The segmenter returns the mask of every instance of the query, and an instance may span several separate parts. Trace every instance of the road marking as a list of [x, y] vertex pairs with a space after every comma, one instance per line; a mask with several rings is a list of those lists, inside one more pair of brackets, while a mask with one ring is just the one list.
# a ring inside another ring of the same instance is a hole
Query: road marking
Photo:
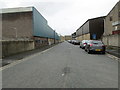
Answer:
[[53, 47], [50, 48], [45, 50], [39, 53], [35, 54], [34, 54], [31, 56], [29, 56], [20, 60], [14, 62], [5, 66], [1, 67], [0, 66], [0, 71], [1, 71], [14, 66], [18, 64], [28, 60], [33, 58], [34, 57], [44, 53], [52, 49]]

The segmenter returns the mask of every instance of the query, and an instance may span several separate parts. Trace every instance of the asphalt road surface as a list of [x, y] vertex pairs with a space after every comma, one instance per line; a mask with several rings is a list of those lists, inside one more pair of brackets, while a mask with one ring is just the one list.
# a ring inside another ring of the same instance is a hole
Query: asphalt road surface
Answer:
[[117, 88], [118, 86], [118, 61], [116, 60], [114, 60], [105, 55], [97, 54], [88, 54], [83, 50], [78, 47], [80, 46], [76, 46], [71, 44], [67, 42], [64, 42], [55, 46], [49, 50], [37, 55], [30, 58], [18, 64], [10, 66], [11, 67], [2, 70], [2, 84], [3, 88]]

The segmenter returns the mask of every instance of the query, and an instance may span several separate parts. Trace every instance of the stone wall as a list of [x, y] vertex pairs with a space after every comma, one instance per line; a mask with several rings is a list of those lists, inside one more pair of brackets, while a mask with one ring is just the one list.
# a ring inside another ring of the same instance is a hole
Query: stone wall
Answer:
[[118, 47], [119, 46], [120, 48], [120, 34], [115, 34], [117, 35], [113, 35], [103, 36], [102, 41], [103, 41], [105, 45], [110, 46], [117, 46]]
[[90, 40], [90, 34], [86, 34], [82, 35], [76, 38], [76, 39], [81, 41], [84, 40]]
[[2, 45], [1, 43], [2, 47], [2, 57], [8, 56], [22, 52], [30, 50], [33, 50], [34, 48], [34, 41], [2, 41]]
[[48, 39], [48, 44], [50, 45], [54, 44], [54, 39]]

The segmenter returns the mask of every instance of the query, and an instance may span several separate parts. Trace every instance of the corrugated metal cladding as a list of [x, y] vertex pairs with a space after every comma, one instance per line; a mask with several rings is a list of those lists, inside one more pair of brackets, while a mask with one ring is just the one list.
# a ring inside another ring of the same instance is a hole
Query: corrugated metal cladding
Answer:
[[87, 34], [89, 33], [90, 35], [90, 39], [93, 39], [93, 35], [95, 34], [97, 38], [95, 39], [100, 39], [104, 31], [104, 15], [103, 17], [93, 18], [94, 19], [89, 19], [76, 31], [76, 35], [77, 37], [82, 35]]
[[36, 36], [42, 37], [51, 38], [59, 39], [59, 37], [57, 33], [55, 32], [54, 31], [47, 23], [47, 20], [36, 10], [33, 6], [33, 35]]
[[79, 36], [83, 34], [86, 34], [90, 32], [89, 28], [90, 30], [89, 25], [89, 21], [85, 22], [76, 32], [76, 35]]

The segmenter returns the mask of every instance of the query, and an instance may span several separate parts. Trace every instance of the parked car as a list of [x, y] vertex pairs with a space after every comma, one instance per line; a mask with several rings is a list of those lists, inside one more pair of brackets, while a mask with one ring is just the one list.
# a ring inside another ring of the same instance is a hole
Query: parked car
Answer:
[[75, 40], [71, 40], [71, 43], [74, 44]]
[[70, 43], [72, 41], [70, 40], [66, 40]]
[[105, 46], [102, 41], [96, 40], [89, 40], [85, 47], [85, 51], [89, 52], [87, 53], [96, 52], [100, 52], [104, 54], [105, 54], [106, 47]]
[[85, 49], [85, 47], [87, 43], [89, 40], [82, 40], [82, 42], [80, 42], [80, 48]]
[[80, 41], [78, 40], [74, 40], [73, 43], [75, 45], [80, 45]]

